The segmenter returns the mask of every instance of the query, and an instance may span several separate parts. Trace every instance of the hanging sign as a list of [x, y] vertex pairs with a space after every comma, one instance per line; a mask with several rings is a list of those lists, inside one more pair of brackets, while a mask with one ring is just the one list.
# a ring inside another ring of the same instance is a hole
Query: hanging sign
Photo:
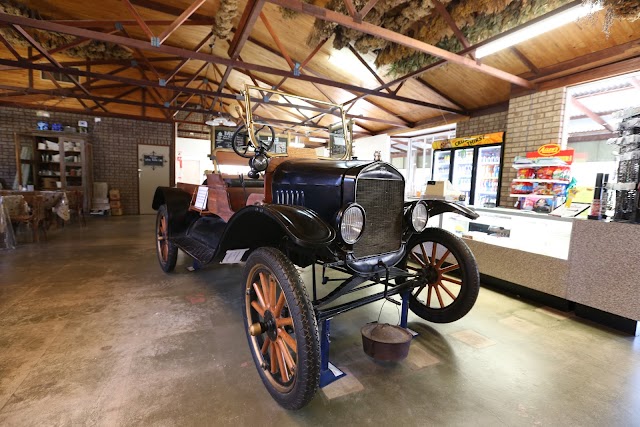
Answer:
[[463, 147], [470, 147], [480, 145], [484, 145], [495, 144], [504, 142], [504, 132], [497, 132], [493, 133], [451, 139], [433, 142], [431, 147], [435, 150]]
[[565, 162], [569, 165], [572, 164], [574, 157], [574, 150], [573, 148], [562, 150], [560, 145], [555, 143], [551, 143], [540, 146], [537, 151], [533, 152], [527, 152], [526, 157], [531, 159], [548, 158], [552, 158], [561, 160]]

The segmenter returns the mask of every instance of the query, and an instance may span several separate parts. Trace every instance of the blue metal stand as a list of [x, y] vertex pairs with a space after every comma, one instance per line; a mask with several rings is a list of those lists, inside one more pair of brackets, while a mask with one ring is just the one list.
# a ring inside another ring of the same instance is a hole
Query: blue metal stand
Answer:
[[410, 291], [407, 290], [401, 293], [402, 300], [400, 326], [404, 328], [411, 333], [414, 338], [419, 334], [407, 327], [408, 317], [409, 301]]
[[320, 349], [321, 355], [320, 388], [325, 387], [340, 378], [347, 375], [329, 362], [330, 336], [330, 319], [326, 319], [321, 322], [321, 338], [320, 336], [321, 345]]

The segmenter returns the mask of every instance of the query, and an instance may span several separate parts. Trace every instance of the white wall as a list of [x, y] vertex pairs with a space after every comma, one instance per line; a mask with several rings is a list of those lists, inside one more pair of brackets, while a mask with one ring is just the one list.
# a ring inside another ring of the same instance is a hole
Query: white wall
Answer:
[[[175, 168], [176, 182], [187, 182], [195, 184], [202, 184], [204, 177], [204, 170], [213, 170], [213, 164], [208, 157], [211, 150], [211, 143], [207, 140], [186, 138], [176, 137], [175, 161], [176, 163]], [[187, 170], [188, 166], [197, 165], [197, 175], [195, 170]], [[196, 175], [199, 180], [196, 182], [189, 182], [195, 180]], [[194, 178], [188, 179], [189, 176]], [[179, 159], [183, 160], [180, 163]]]
[[373, 160], [375, 151], [381, 151], [381, 160], [387, 162], [391, 162], [390, 149], [390, 136], [385, 134], [370, 137], [360, 138], [353, 141], [353, 155], [357, 157], [360, 160]]

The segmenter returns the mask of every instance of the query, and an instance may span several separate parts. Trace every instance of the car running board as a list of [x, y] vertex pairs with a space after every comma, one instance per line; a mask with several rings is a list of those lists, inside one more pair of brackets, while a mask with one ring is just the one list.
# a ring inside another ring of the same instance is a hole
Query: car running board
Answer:
[[209, 263], [213, 258], [215, 254], [215, 250], [207, 246], [192, 238], [186, 236], [182, 236], [171, 239], [179, 248], [203, 265]]

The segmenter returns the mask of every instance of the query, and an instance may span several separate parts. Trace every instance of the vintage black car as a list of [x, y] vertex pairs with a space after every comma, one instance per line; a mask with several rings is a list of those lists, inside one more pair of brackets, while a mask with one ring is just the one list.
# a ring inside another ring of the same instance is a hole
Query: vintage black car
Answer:
[[[194, 208], [197, 189], [159, 187], [156, 191], [152, 207], [157, 210], [157, 254], [162, 269], [167, 273], [175, 268], [178, 249], [182, 249], [200, 264], [244, 261], [243, 293], [246, 333], [255, 364], [265, 386], [279, 404], [288, 409], [300, 409], [312, 399], [327, 368], [327, 355], [321, 353], [321, 341], [328, 344], [328, 318], [375, 301], [400, 295], [416, 315], [428, 321], [440, 323], [456, 321], [470, 311], [476, 300], [479, 290], [479, 273], [472, 253], [461, 239], [440, 228], [427, 227], [428, 218], [450, 211], [474, 219], [478, 216], [470, 209], [455, 203], [438, 200], [405, 201], [405, 179], [393, 166], [382, 161], [350, 161], [350, 132], [343, 133], [347, 148], [342, 160], [325, 160], [268, 158], [268, 142], [261, 138], [251, 115], [251, 99], [246, 89], [248, 143], [234, 136], [234, 150], [241, 156], [250, 157], [253, 177], [264, 171], [264, 182], [241, 179], [208, 183], [209, 200], [241, 188], [246, 199], [226, 215], [214, 209]], [[337, 284], [327, 295], [317, 297], [317, 265], [322, 267], [322, 282]], [[337, 113], [342, 119], [342, 129], [348, 129], [342, 106], [314, 100], [314, 105], [325, 105], [329, 113]], [[314, 266], [310, 297], [297, 268]], [[247, 204], [247, 189], [265, 188], [259, 204]], [[337, 280], [326, 275], [329, 269], [347, 277]], [[339, 303], [338, 299], [348, 294], [352, 297], [348, 302]], [[360, 292], [361, 297], [353, 299], [354, 292]], [[372, 292], [372, 286], [379, 286], [378, 292]]]

